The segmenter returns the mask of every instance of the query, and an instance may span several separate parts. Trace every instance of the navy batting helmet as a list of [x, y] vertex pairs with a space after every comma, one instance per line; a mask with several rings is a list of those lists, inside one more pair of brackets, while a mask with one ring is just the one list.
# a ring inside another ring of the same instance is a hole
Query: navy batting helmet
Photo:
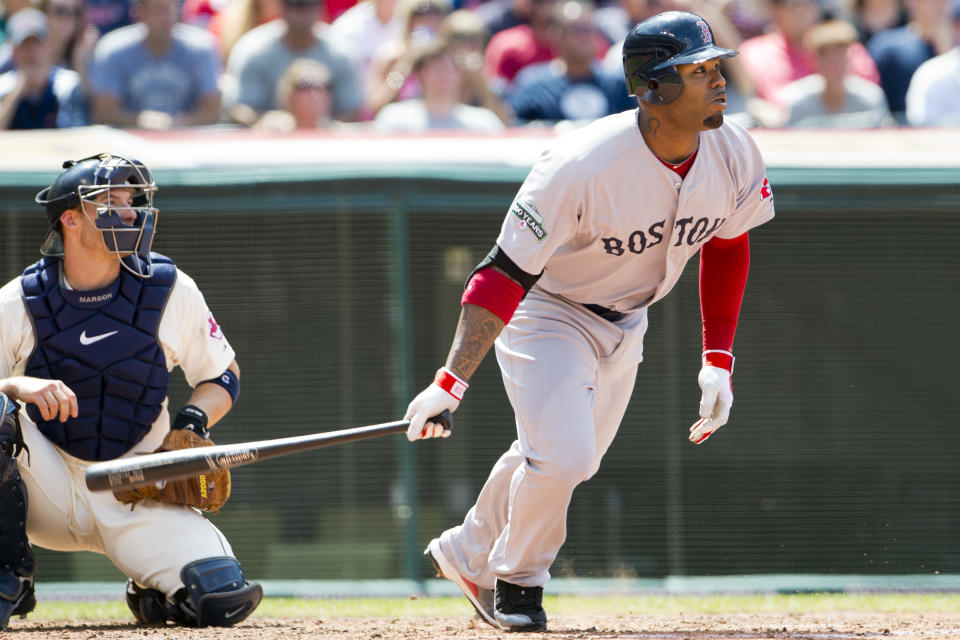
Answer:
[[[62, 255], [63, 249], [59, 229], [59, 217], [68, 209], [81, 208], [84, 203], [90, 204], [96, 212], [95, 227], [101, 232], [107, 250], [121, 257], [134, 253], [144, 260], [145, 264], [120, 260], [124, 267], [142, 277], [149, 277], [151, 273], [149, 253], [152, 243], [158, 210], [153, 207], [153, 195], [157, 190], [152, 174], [144, 164], [136, 160], [115, 154], [104, 153], [82, 159], [63, 162], [63, 170], [50, 187], [40, 190], [34, 201], [44, 206], [49, 226], [41, 247], [41, 253], [45, 255]], [[128, 208], [136, 213], [136, 220], [131, 224], [125, 223], [110, 202], [109, 191], [118, 188], [133, 190], [133, 195]], [[95, 198], [103, 193], [107, 193], [107, 198]]]
[[666, 104], [676, 99], [682, 91], [682, 81], [676, 70], [676, 65], [701, 63], [714, 58], [728, 58], [737, 55], [736, 51], [715, 46], [712, 30], [703, 18], [693, 13], [673, 11], [658, 14], [636, 25], [626, 37], [623, 47], [623, 62], [627, 86], [630, 93], [650, 104]]

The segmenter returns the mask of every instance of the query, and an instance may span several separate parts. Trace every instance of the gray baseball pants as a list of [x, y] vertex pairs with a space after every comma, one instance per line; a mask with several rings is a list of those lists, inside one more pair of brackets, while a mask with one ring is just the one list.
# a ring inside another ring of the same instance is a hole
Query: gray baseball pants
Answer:
[[497, 578], [523, 586], [542, 586], [550, 578], [549, 569], [565, 540], [567, 510], [575, 487], [595, 474], [618, 429], [633, 390], [647, 324], [645, 308], [614, 324], [577, 304], [535, 288], [530, 291], [496, 342], [496, 352], [508, 397], [515, 413], [518, 438], [495, 464], [474, 506], [467, 513], [463, 524], [442, 533], [441, 544], [462, 575], [482, 587], [493, 588]]

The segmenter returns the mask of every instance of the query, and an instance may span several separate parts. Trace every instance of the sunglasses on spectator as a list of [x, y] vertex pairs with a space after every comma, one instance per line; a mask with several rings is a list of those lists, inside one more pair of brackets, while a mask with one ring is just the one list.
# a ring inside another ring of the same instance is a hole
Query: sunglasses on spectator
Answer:
[[329, 84], [320, 82], [307, 78], [298, 79], [294, 85], [294, 90], [311, 90], [324, 91], [329, 89]]
[[429, 3], [420, 3], [412, 10], [412, 15], [416, 16], [435, 15], [442, 15], [445, 13], [438, 7]]
[[82, 13], [82, 8], [78, 6], [74, 7], [65, 5], [51, 5], [48, 10], [50, 14], [61, 17], [79, 17]]
[[595, 28], [590, 24], [580, 23], [568, 23], [565, 27], [568, 32], [575, 34], [581, 35], [585, 35], [592, 34]]
[[296, 8], [312, 8], [317, 7], [321, 4], [320, 0], [284, 0], [284, 4], [289, 7]]
[[465, 32], [459, 33], [455, 32], [450, 34], [449, 35], [449, 39], [456, 44], [475, 45], [483, 46], [485, 39], [484, 37], [473, 32]]

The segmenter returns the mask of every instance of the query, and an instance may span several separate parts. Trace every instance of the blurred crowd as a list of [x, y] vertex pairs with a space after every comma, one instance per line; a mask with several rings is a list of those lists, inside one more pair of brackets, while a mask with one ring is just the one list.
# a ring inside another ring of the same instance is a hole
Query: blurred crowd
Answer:
[[728, 93], [728, 116], [749, 127], [871, 128], [902, 125], [939, 126], [960, 124], [960, 0], [599, 0], [429, 0], [0, 0], [0, 129], [56, 128], [97, 124], [146, 129], [215, 125], [282, 131], [352, 127], [384, 132], [438, 130], [498, 131], [506, 127], [574, 125], [634, 107], [635, 99], [627, 94], [621, 62], [621, 43], [633, 25], [663, 10], [695, 11], [711, 24], [719, 45], [739, 50], [740, 56], [723, 61]]

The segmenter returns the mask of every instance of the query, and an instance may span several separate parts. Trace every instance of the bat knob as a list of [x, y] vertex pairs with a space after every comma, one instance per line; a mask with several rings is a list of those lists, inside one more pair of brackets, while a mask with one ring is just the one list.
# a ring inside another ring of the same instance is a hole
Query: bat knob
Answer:
[[441, 424], [445, 430], [452, 430], [453, 426], [453, 421], [451, 412], [446, 409], [439, 414], [428, 419], [431, 422]]

